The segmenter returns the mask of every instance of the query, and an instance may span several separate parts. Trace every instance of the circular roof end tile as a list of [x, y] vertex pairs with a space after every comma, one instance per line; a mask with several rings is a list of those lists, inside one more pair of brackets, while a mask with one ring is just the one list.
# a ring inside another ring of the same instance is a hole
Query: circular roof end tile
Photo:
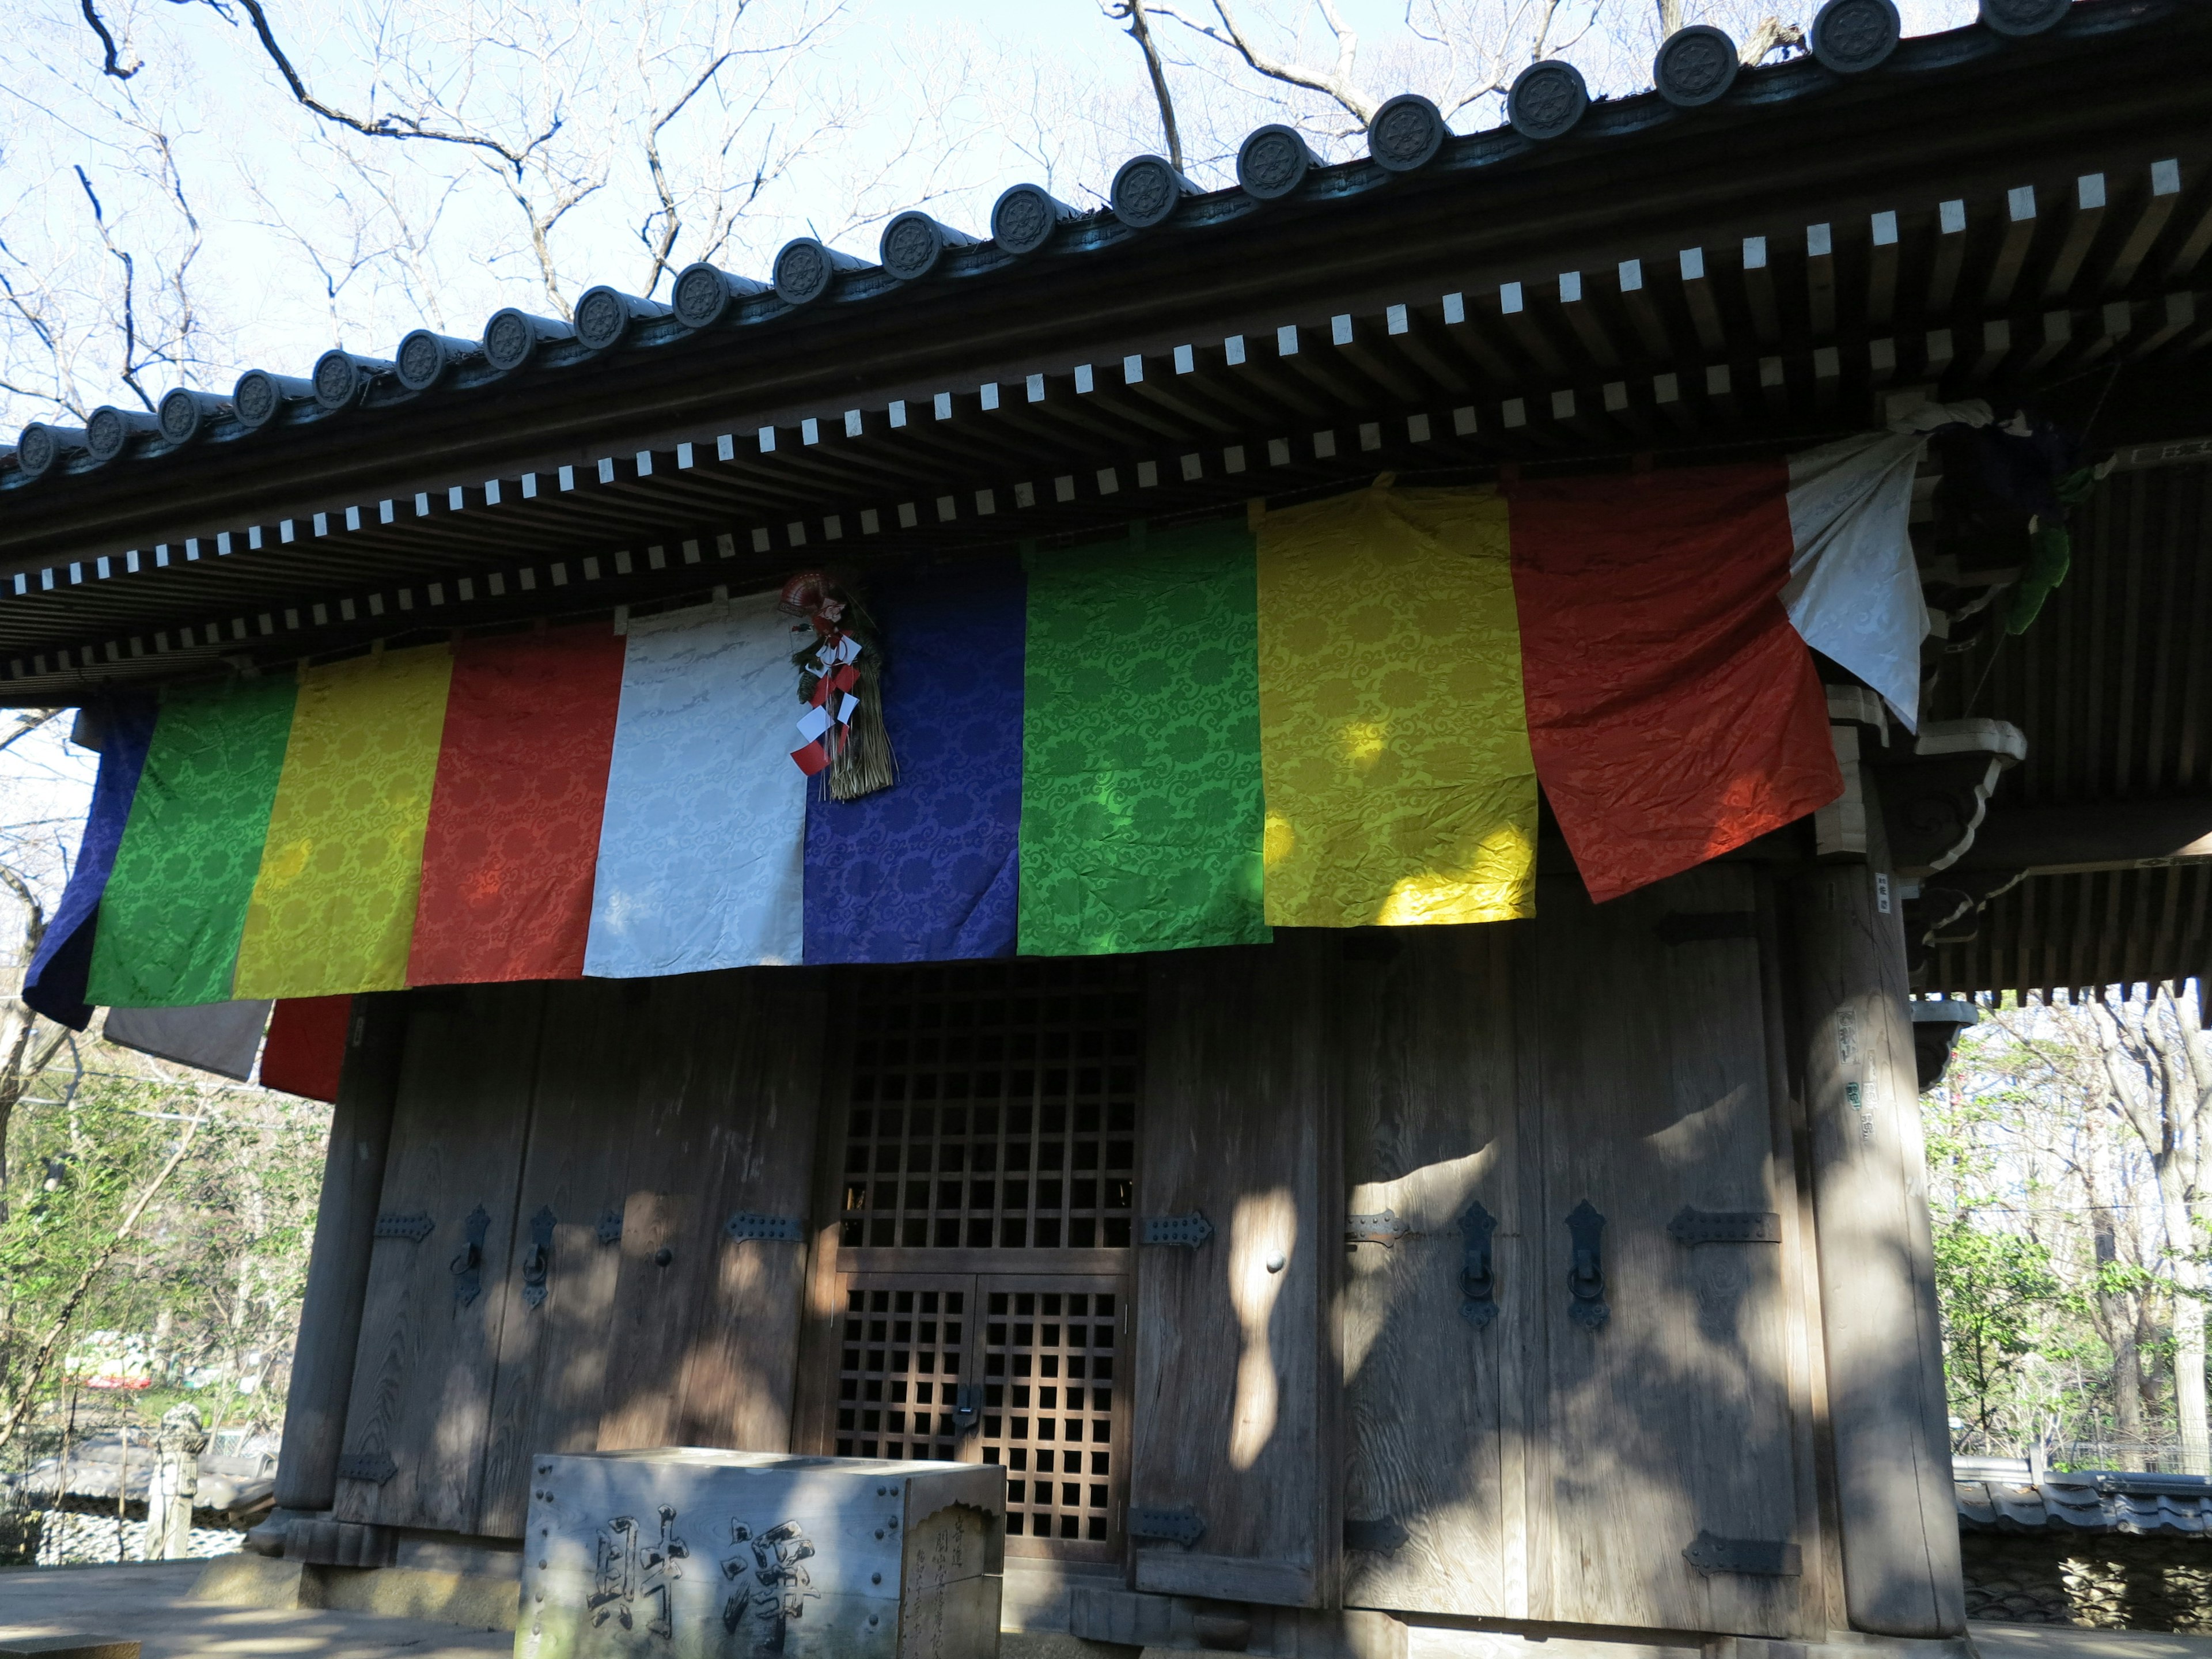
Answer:
[[1717, 100], [1731, 88], [1741, 65], [1736, 44], [1723, 31], [1708, 25], [1691, 25], [1677, 31], [1662, 44], [1654, 64], [1655, 85], [1662, 97], [1680, 108], [1698, 107]]
[[1243, 140], [1237, 155], [1237, 171], [1239, 184], [1247, 194], [1261, 201], [1278, 200], [1293, 194], [1303, 184], [1310, 168], [1320, 163], [1301, 134], [1287, 125], [1272, 124], [1255, 130]]
[[605, 351], [621, 343], [635, 323], [669, 315], [669, 306], [622, 292], [605, 284], [589, 289], [578, 301], [574, 309], [574, 332], [576, 339], [590, 351]]
[[1377, 110], [1368, 128], [1370, 158], [1390, 173], [1409, 173], [1426, 165], [1439, 151], [1449, 131], [1437, 105], [1419, 94], [1405, 93], [1388, 100]]
[[734, 301], [768, 292], [768, 285], [730, 273], [702, 260], [684, 268], [671, 288], [674, 314], [682, 325], [695, 331], [707, 328], [723, 319]]
[[494, 369], [508, 374], [527, 364], [541, 344], [574, 337], [574, 330], [567, 323], [507, 307], [495, 313], [484, 326], [483, 339], [486, 358]]
[[1560, 60], [1542, 60], [1528, 65], [1516, 78], [1507, 95], [1507, 119], [1521, 137], [1541, 143], [1565, 136], [1579, 122], [1590, 103], [1585, 81], [1575, 66]]
[[311, 376], [313, 399], [325, 410], [337, 411], [361, 401], [378, 375], [393, 371], [392, 363], [359, 356], [335, 348], [319, 358]]
[[895, 216], [886, 226], [879, 242], [879, 264], [886, 272], [901, 282], [915, 282], [930, 274], [947, 249], [975, 246], [977, 240], [939, 222], [920, 210], [910, 210]]
[[33, 422], [21, 430], [15, 453], [18, 470], [33, 479], [41, 477], [64, 465], [70, 454], [84, 451], [87, 436], [82, 430], [53, 426], [45, 422]]
[[990, 221], [993, 240], [1002, 250], [1019, 256], [1042, 249], [1062, 223], [1082, 216], [1079, 210], [1055, 198], [1041, 187], [1031, 184], [1018, 184], [1000, 194], [993, 208]]
[[1844, 76], [1863, 73], [1881, 65], [1896, 48], [1901, 36], [1901, 21], [1893, 0], [1827, 0], [1815, 16], [1811, 31], [1811, 51], [1814, 58], [1831, 70]]
[[468, 358], [483, 355], [480, 343], [440, 335], [427, 328], [417, 328], [404, 337], [395, 354], [396, 372], [402, 385], [412, 392], [428, 391], [452, 367]]
[[1124, 163], [1115, 174], [1109, 195], [1114, 215], [1124, 224], [1137, 229], [1151, 228], [1164, 222], [1174, 213], [1184, 197], [1198, 193], [1196, 185], [1159, 156], [1144, 154]]
[[121, 456], [135, 435], [157, 429], [155, 416], [141, 410], [125, 410], [111, 406], [100, 406], [88, 417], [85, 429], [85, 448], [94, 463], [104, 465]]
[[867, 269], [865, 261], [831, 248], [812, 237], [800, 237], [787, 242], [776, 256], [772, 272], [775, 293], [788, 305], [797, 307], [809, 304], [828, 293], [841, 273]]
[[197, 439], [210, 419], [230, 411], [230, 400], [218, 395], [179, 386], [166, 393], [158, 406], [157, 421], [163, 437], [173, 446], [181, 446]]
[[235, 384], [231, 400], [234, 415], [249, 430], [258, 430], [279, 419], [288, 404], [313, 398], [315, 390], [308, 381], [256, 369], [246, 372]]
[[2070, 0], [1979, 0], [1979, 22], [1994, 32], [2008, 37], [2023, 38], [2039, 34], [2053, 27], [2065, 17], [2070, 7]]

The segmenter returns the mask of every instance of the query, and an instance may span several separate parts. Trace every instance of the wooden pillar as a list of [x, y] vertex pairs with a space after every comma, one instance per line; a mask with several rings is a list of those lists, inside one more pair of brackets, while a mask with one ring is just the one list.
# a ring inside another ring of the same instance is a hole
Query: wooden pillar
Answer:
[[404, 993], [356, 997], [337, 1099], [335, 1103], [315, 1232], [294, 1358], [274, 1498], [279, 1510], [325, 1511], [333, 1506], [340, 1455], [407, 1024]]
[[1899, 905], [1878, 861], [1824, 867], [1798, 879], [1792, 895], [1823, 1325], [1846, 1607], [1853, 1629], [1891, 1637], [1935, 1638], [1963, 1633], [1965, 1616], [1914, 1049], [1905, 1000], [1908, 986]]

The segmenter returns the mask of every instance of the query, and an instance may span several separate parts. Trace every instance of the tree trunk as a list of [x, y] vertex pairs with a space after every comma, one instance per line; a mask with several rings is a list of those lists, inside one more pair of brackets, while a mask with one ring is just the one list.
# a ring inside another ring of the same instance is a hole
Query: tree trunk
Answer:
[[2161, 1172], [2160, 1187], [2174, 1294], [2173, 1318], [2175, 1404], [2185, 1473], [2212, 1476], [2212, 1439], [2208, 1439], [2204, 1307], [2199, 1297], [2200, 1272], [2195, 1255], [2194, 1226], [2187, 1203], [2178, 1190], [2179, 1182]]

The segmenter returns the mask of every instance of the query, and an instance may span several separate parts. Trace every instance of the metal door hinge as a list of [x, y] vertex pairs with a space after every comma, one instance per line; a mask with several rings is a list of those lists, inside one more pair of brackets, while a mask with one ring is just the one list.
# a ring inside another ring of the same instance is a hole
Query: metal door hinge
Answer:
[[1128, 1511], [1127, 1530], [1132, 1538], [1173, 1542], [1188, 1551], [1202, 1537], [1206, 1528], [1204, 1518], [1194, 1509], [1170, 1510], [1134, 1507]]
[[726, 1233], [733, 1241], [758, 1240], [778, 1242], [804, 1242], [804, 1224], [799, 1218], [742, 1212], [732, 1213], [724, 1226]]
[[1143, 1218], [1140, 1241], [1143, 1245], [1178, 1246], [1194, 1249], [1210, 1239], [1214, 1230], [1202, 1212], [1195, 1210], [1184, 1215]]
[[1346, 1235], [1348, 1243], [1375, 1243], [1389, 1246], [1414, 1231], [1410, 1224], [1396, 1217], [1393, 1210], [1387, 1209], [1378, 1214], [1354, 1214], [1347, 1216]]
[[488, 1234], [490, 1218], [480, 1202], [465, 1220], [465, 1247], [453, 1260], [449, 1267], [453, 1277], [456, 1304], [460, 1307], [470, 1306], [480, 1293], [483, 1248]]
[[1725, 1573], [1756, 1576], [1802, 1577], [1802, 1553], [1799, 1546], [1782, 1540], [1724, 1539], [1701, 1529], [1694, 1541], [1682, 1551], [1683, 1556], [1703, 1574]]
[[337, 1474], [339, 1478], [380, 1485], [388, 1482], [398, 1472], [398, 1467], [386, 1451], [350, 1453], [343, 1455], [337, 1463]]
[[1497, 1222], [1479, 1201], [1471, 1202], [1458, 1224], [1464, 1241], [1460, 1285], [1462, 1292], [1461, 1314], [1478, 1329], [1486, 1329], [1494, 1322], [1498, 1310], [1492, 1240]]
[[434, 1223], [431, 1216], [423, 1212], [406, 1214], [394, 1213], [379, 1214], [374, 1224], [374, 1237], [380, 1238], [396, 1237], [419, 1243], [434, 1231]]
[[1705, 1211], [1686, 1205], [1667, 1226], [1669, 1236], [1686, 1246], [1729, 1243], [1779, 1243], [1779, 1215], [1772, 1212]]
[[1346, 1517], [1343, 1527], [1344, 1542], [1347, 1549], [1379, 1553], [1393, 1553], [1409, 1540], [1409, 1533], [1395, 1517], [1386, 1515], [1374, 1517]]
[[526, 1305], [533, 1308], [542, 1305], [549, 1295], [553, 1236], [559, 1219], [549, 1206], [543, 1206], [531, 1220], [532, 1244], [522, 1262], [523, 1297]]
[[1610, 1310], [1606, 1301], [1601, 1250], [1601, 1237], [1606, 1219], [1585, 1198], [1564, 1221], [1571, 1233], [1571, 1252], [1568, 1285], [1571, 1293], [1570, 1316], [1592, 1332], [1601, 1328], [1608, 1322]]
[[1657, 924], [1655, 931], [1663, 945], [1674, 945], [1692, 942], [1739, 939], [1755, 939], [1758, 936], [1758, 916], [1755, 911], [1684, 913], [1668, 915]]

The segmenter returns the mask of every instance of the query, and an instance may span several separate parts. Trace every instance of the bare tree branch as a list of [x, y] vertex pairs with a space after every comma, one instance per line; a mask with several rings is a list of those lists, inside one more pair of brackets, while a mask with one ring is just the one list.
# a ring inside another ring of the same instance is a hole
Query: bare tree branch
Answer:
[[420, 117], [380, 116], [368, 120], [322, 103], [312, 94], [276, 39], [260, 0], [238, 0], [246, 11], [265, 52], [284, 78], [297, 102], [325, 120], [369, 137], [441, 143], [479, 149], [498, 155], [507, 166], [520, 172], [534, 151], [550, 140], [563, 123], [557, 114], [551, 127], [519, 150], [500, 141], [477, 134], [438, 129]]
[[26, 709], [17, 713], [15, 725], [0, 741], [0, 752], [3, 752], [21, 739], [52, 720], [63, 712], [60, 708]]
[[116, 40], [99, 14], [91, 0], [81, 0], [82, 12], [87, 22], [100, 40], [104, 54], [103, 74], [120, 81], [128, 81], [144, 67], [143, 60], [135, 61], [126, 68], [121, 64]]
[[1335, 66], [1326, 70], [1282, 60], [1259, 48], [1239, 22], [1228, 0], [1212, 0], [1220, 27], [1193, 21], [1166, 7], [1154, 6], [1151, 9], [1237, 52], [1253, 70], [1265, 77], [1326, 95], [1364, 125], [1371, 120], [1381, 102], [1358, 85], [1355, 76], [1358, 35], [1343, 23], [1334, 0], [1316, 1], [1339, 46]]
[[1109, 20], [1127, 22], [1127, 33], [1135, 40], [1142, 52], [1156, 101], [1170, 163], [1178, 173], [1185, 167], [1182, 146], [1172, 95], [1165, 76], [1163, 61], [1152, 33], [1145, 0], [1106, 0], [1103, 8]]

